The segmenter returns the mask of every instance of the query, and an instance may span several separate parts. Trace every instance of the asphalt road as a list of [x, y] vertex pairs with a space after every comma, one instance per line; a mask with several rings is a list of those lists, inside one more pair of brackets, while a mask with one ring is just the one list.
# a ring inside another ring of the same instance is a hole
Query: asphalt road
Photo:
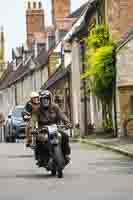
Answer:
[[24, 149], [24, 144], [0, 144], [0, 200], [42, 200], [46, 199], [50, 200], [54, 199], [55, 200], [74, 200], [72, 199], [79, 200], [133, 200], [133, 160], [127, 158], [115, 153], [98, 149], [94, 147], [89, 147], [86, 145], [72, 144], [72, 163], [65, 170], [63, 179], [60, 179], [52, 177], [44, 170], [46, 169], [40, 169], [36, 167], [34, 160], [32, 156], [32, 151]]

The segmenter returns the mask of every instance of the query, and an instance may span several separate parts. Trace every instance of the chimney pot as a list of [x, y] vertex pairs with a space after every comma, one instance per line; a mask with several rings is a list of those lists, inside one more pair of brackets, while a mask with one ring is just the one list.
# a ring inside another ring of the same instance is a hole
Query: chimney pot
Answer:
[[28, 9], [32, 8], [31, 7], [31, 4], [32, 3], [28, 2]]
[[42, 4], [39, 0], [39, 9], [41, 9], [42, 8]]
[[36, 9], [36, 2], [33, 2], [33, 8]]

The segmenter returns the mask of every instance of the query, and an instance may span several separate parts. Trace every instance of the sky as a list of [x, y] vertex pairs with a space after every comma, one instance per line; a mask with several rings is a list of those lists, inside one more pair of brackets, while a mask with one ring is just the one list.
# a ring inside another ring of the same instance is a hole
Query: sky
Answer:
[[[0, 13], [0, 25], [2, 25], [4, 26], [5, 36], [5, 54], [6, 60], [10, 60], [11, 58], [11, 49], [23, 44], [26, 40], [26, 29], [25, 10], [25, 6], [26, 0], [1, 0]], [[51, 22], [51, 7], [50, 0], [42, 0], [43, 6], [45, 10], [46, 16], [46, 20], [49, 25]], [[79, 7], [88, 0], [71, 0], [71, 11], [73, 11]]]

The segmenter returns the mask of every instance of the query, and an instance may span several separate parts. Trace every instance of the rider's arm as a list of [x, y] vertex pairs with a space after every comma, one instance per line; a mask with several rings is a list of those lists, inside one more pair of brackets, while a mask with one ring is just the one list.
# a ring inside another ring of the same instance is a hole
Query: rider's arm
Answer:
[[26, 103], [24, 110], [26, 113], [30, 115], [31, 113], [32, 115], [32, 105], [30, 101]]
[[59, 107], [58, 105], [55, 105], [56, 112], [59, 120], [64, 122], [66, 124], [70, 123], [69, 119], [67, 117]]
[[24, 109], [23, 113], [22, 111], [22, 116], [25, 121], [25, 116], [29, 116], [30, 117], [32, 113], [32, 105], [30, 101], [28, 101], [25, 106]]

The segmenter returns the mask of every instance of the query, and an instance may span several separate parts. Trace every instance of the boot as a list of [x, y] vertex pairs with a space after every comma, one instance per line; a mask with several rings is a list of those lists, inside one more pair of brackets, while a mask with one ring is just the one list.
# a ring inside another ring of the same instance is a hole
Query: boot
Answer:
[[43, 167], [43, 161], [39, 160], [38, 160], [36, 164], [37, 165], [39, 166], [37, 167]]
[[26, 143], [26, 147], [29, 148], [30, 146], [30, 144], [28, 143]]
[[68, 165], [70, 162], [71, 159], [68, 154], [67, 156], [66, 154], [65, 159], [65, 165]]

